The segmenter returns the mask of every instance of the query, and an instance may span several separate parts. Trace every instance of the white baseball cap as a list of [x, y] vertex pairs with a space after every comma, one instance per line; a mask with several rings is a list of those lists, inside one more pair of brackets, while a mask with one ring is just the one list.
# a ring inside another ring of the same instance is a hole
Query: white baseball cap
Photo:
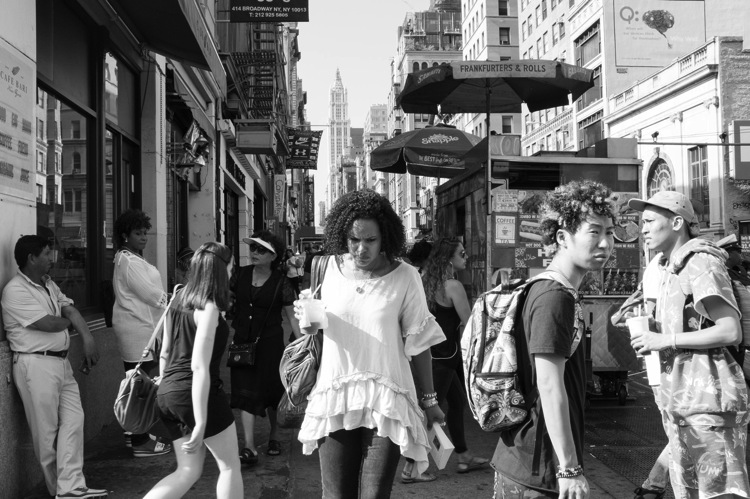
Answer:
[[259, 245], [265, 248], [269, 251], [276, 255], [276, 251], [272, 244], [259, 238], [249, 237], [251, 238], [243, 238], [242, 241], [248, 244], [254, 243]]

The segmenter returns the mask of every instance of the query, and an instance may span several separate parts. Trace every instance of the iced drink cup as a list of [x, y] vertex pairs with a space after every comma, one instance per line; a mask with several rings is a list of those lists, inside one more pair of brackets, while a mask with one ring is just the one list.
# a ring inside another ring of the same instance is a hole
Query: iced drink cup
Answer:
[[[650, 352], [644, 355], [648, 380], [650, 386], [656, 386], [660, 385], [660, 361], [659, 352]], [[649, 331], [649, 320], [648, 316], [640, 316], [627, 319], [626, 323], [630, 332], [631, 338], [636, 338]]]
[[306, 294], [303, 290], [300, 296], [304, 311], [304, 316], [300, 323], [300, 327], [305, 328], [309, 328], [312, 324], [316, 324], [320, 330], [328, 327], [328, 321], [327, 316], [323, 302], [320, 300], [311, 298], [308, 289]]

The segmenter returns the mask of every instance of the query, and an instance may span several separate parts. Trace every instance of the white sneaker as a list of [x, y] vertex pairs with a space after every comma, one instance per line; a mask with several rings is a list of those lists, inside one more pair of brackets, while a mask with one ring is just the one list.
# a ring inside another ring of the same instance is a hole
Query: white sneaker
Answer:
[[104, 498], [108, 496], [108, 491], [104, 489], [96, 489], [84, 487], [79, 487], [69, 492], [62, 494], [58, 494], [55, 499], [69, 499], [73, 498], [78, 499], [85, 499]]

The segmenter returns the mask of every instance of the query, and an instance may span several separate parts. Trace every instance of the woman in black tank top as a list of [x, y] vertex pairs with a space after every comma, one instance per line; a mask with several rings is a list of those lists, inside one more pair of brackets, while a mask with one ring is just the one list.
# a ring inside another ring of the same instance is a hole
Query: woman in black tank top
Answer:
[[[452, 238], [443, 238], [433, 248], [422, 272], [422, 278], [429, 307], [446, 336], [445, 341], [431, 348], [433, 360], [433, 378], [438, 404], [448, 403], [447, 426], [458, 457], [457, 473], [465, 473], [485, 465], [489, 460], [473, 456], [468, 450], [465, 438], [463, 417], [466, 403], [460, 342], [461, 332], [471, 312], [467, 296], [462, 284], [455, 277], [455, 273], [466, 269], [468, 257], [461, 242]], [[434, 475], [425, 472], [421, 477], [411, 481], [430, 481], [435, 479]], [[409, 462], [407, 462], [402, 479], [411, 471]]]

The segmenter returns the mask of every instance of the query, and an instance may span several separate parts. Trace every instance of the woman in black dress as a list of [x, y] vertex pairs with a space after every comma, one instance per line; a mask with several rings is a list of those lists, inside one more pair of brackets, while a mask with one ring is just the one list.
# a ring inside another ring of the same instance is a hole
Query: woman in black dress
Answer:
[[235, 317], [232, 325], [235, 331], [233, 340], [234, 344], [256, 343], [255, 366], [231, 367], [231, 407], [240, 409], [244, 435], [244, 447], [240, 453], [240, 459], [244, 464], [253, 465], [258, 462], [258, 453], [254, 435], [255, 418], [268, 415], [271, 427], [266, 454], [270, 456], [279, 455], [282, 450], [277, 436], [276, 409], [284, 392], [279, 373], [279, 365], [284, 349], [282, 322], [282, 312], [286, 313], [296, 338], [300, 336], [299, 326], [294, 314], [293, 303], [297, 296], [286, 276], [278, 269], [283, 253], [283, 244], [269, 231], [260, 231], [242, 240], [250, 246], [251, 265], [240, 268], [232, 281], [232, 290], [235, 295]]

